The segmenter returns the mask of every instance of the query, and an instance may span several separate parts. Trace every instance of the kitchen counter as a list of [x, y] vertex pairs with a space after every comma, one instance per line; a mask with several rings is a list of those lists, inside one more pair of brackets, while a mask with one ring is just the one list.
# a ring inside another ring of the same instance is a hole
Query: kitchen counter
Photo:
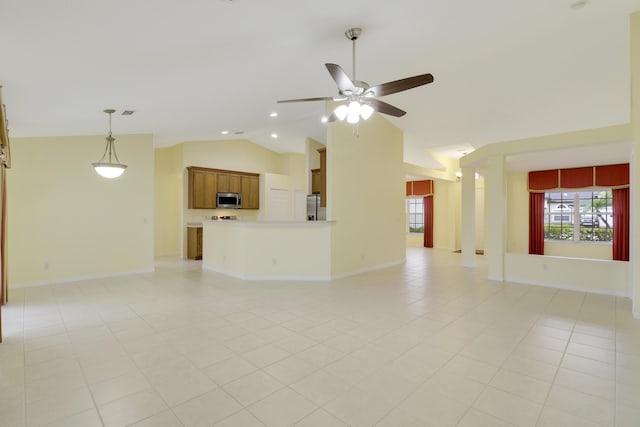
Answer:
[[252, 221], [230, 220], [205, 220], [203, 224], [203, 268], [247, 280], [330, 280], [330, 253], [331, 231], [335, 221]]

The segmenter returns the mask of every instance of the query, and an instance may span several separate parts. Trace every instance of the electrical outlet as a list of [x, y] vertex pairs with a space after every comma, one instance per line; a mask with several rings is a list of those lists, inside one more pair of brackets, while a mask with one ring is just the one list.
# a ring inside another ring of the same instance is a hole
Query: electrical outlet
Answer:
[[49, 270], [50, 265], [49, 262], [45, 262], [43, 266], [44, 270]]

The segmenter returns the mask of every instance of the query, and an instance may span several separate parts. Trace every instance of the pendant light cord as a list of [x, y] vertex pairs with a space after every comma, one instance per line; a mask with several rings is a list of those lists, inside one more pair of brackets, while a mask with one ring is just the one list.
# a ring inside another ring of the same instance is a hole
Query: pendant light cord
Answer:
[[107, 144], [105, 150], [102, 157], [101, 156], [100, 163], [104, 160], [108, 152], [108, 163], [112, 163], [112, 154], [115, 159], [117, 164], [120, 164], [116, 151], [115, 146], [113, 143], [116, 139], [112, 137], [112, 112], [108, 112], [109, 116], [109, 130], [107, 138], [106, 136]]

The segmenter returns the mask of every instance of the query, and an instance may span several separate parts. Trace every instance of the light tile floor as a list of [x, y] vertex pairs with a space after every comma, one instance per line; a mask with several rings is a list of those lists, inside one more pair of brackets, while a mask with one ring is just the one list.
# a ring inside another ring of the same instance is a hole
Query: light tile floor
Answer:
[[202, 270], [198, 262], [158, 259], [156, 273], [12, 290], [9, 304], [3, 308], [4, 343], [0, 345], [0, 426], [16, 426], [275, 426], [640, 426], [640, 321], [632, 319], [629, 299], [486, 280], [482, 256], [476, 269], [459, 268], [459, 254], [410, 247], [405, 265], [329, 282], [244, 282]]

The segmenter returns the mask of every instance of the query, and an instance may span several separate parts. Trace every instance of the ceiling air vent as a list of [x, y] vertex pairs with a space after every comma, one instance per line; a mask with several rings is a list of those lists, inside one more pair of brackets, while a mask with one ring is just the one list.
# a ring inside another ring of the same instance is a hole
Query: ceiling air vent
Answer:
[[124, 116], [129, 116], [133, 114], [134, 112], [134, 110], [125, 110], [120, 114]]

